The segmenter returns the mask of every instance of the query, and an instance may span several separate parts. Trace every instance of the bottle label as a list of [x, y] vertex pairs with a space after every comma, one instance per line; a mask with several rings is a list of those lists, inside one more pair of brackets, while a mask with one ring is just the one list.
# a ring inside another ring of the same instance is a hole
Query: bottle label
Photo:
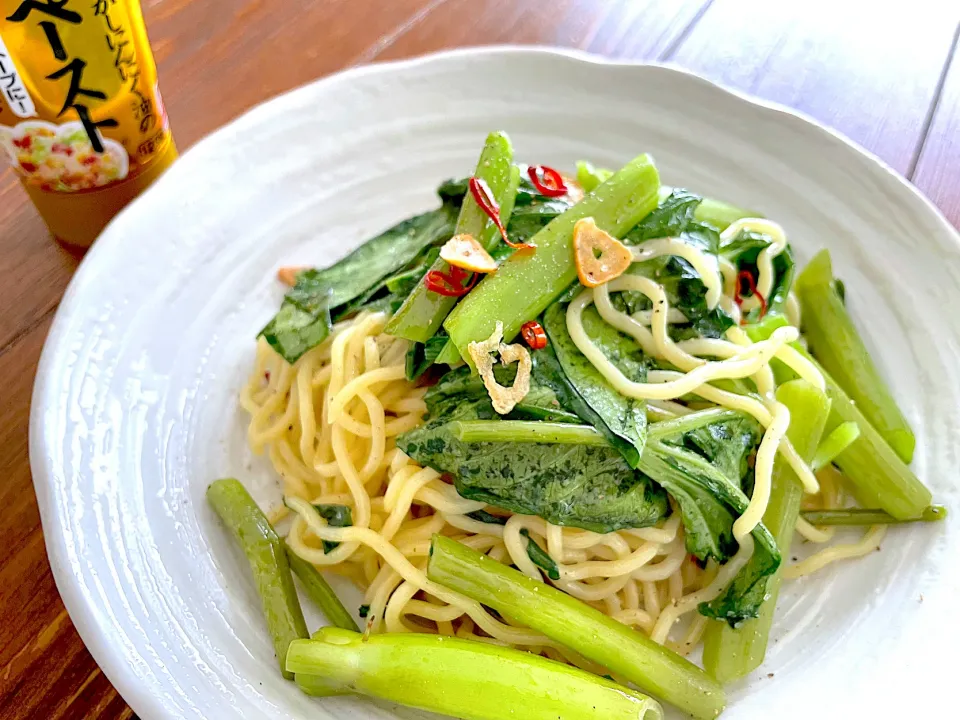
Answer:
[[139, 173], [172, 142], [168, 122], [158, 90], [155, 64], [149, 46], [138, 0], [0, 0], [0, 147], [27, 184], [49, 191], [71, 192], [101, 188]]

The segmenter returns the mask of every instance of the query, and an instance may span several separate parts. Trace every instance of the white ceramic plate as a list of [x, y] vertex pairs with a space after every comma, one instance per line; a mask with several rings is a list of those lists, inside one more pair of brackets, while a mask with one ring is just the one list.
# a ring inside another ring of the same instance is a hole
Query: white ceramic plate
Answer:
[[581, 158], [615, 167], [644, 150], [654, 154], [665, 181], [760, 210], [783, 223], [802, 261], [826, 244], [848, 289], [849, 305], [920, 438], [914, 468], [952, 512], [947, 523], [894, 529], [876, 555], [791, 585], [781, 598], [775, 637], [762, 672], [733, 688], [727, 718], [839, 718], [936, 717], [955, 684], [953, 657], [960, 646], [957, 475], [960, 248], [956, 233], [927, 201], [890, 169], [836, 134], [781, 108], [749, 100], [677, 69], [610, 62], [580, 54], [539, 49], [500, 48], [461, 51], [347, 71], [270, 101], [201, 142], [110, 225], [77, 272], [57, 315], [40, 364], [31, 417], [31, 458], [48, 550], [60, 591], [78, 630], [106, 674], [144, 720], [167, 718], [388, 718], [418, 714], [357, 699], [310, 700], [280, 678], [245, 563], [204, 502], [208, 482], [226, 474], [242, 478], [265, 505], [279, 501], [278, 485], [266, 462], [249, 454], [236, 394], [252, 362], [255, 336], [282, 298], [274, 273], [280, 265], [329, 264], [374, 232], [434, 204], [433, 189], [446, 177], [468, 174], [487, 131], [507, 130], [520, 158], [564, 168]]

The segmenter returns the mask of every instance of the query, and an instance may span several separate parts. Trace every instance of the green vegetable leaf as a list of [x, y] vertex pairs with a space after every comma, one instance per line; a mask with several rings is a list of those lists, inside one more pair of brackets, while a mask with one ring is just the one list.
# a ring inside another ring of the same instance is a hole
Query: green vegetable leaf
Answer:
[[[761, 251], [773, 241], [769, 236], [751, 231], [743, 230], [729, 242], [720, 247], [720, 255], [734, 263], [739, 271], [748, 271], [756, 281], [758, 277], [757, 259]], [[793, 283], [796, 271], [796, 265], [792, 250], [789, 245], [773, 259], [774, 282], [768, 297], [766, 297], [767, 311], [765, 317], [783, 314], [788, 295]], [[760, 321], [760, 308], [755, 308], [746, 314], [746, 320], [750, 325]]]
[[[544, 326], [550, 341], [548, 347], [537, 354], [541, 356], [537, 375], [551, 378], [561, 400], [583, 419], [605, 435], [612, 446], [622, 453], [628, 464], [635, 468], [640, 460], [646, 437], [646, 405], [644, 401], [626, 397], [616, 391], [596, 368], [577, 348], [567, 330], [566, 319], [566, 304], [557, 301], [544, 314]], [[590, 307], [583, 314], [584, 330], [599, 348], [629, 379], [639, 382], [646, 381], [646, 368], [642, 352], [634, 340], [623, 335], [600, 318], [595, 308]], [[552, 366], [550, 354], [555, 354], [561, 372], [547, 372]]]
[[[633, 265], [628, 272], [651, 278], [663, 286], [671, 307], [679, 309], [691, 321], [689, 326], [671, 326], [672, 332], [690, 330], [697, 334], [714, 338], [721, 337], [734, 321], [718, 307], [711, 310], [706, 306], [706, 288], [698, 274], [686, 260], [675, 256], [662, 256]], [[695, 219], [695, 213], [702, 200], [700, 196], [681, 189], [675, 189], [655, 209], [624, 237], [623, 241], [628, 244], [638, 244], [647, 240], [664, 237], [677, 237], [706, 253], [716, 255], [720, 246], [720, 235], [714, 227]], [[652, 307], [648, 298], [637, 292], [614, 293], [614, 304], [622, 311], [632, 314]]]
[[[511, 241], [517, 243], [526, 242], [550, 222], [575, 204], [569, 196], [549, 197], [540, 193], [527, 177], [527, 166], [522, 166], [519, 185], [514, 206], [507, 229]], [[502, 243], [500, 244], [512, 252], [509, 247]], [[498, 246], [497, 250], [503, 250]]]
[[466, 516], [474, 520], [490, 524], [505, 525], [507, 521], [507, 518], [500, 516], [494, 515], [484, 510], [478, 510], [466, 514]]
[[[674, 189], [659, 205], [642, 220], [622, 239], [625, 244], [638, 244], [646, 240], [665, 237], [678, 236], [696, 223], [695, 218], [695, 211], [702, 201], [702, 197], [683, 189]], [[719, 243], [719, 238], [713, 248], [714, 253]]]
[[665, 493], [641, 474], [633, 471], [616, 450], [607, 446], [498, 442], [463, 443], [444, 422], [433, 422], [398, 436], [396, 445], [417, 462], [454, 475], [458, 493], [465, 498], [479, 500], [514, 512], [539, 516], [554, 524], [578, 527], [599, 532], [609, 532], [623, 528], [651, 526], [669, 512]]
[[417, 380], [434, 362], [448, 342], [448, 337], [444, 331], [433, 336], [424, 343], [415, 342], [410, 345], [405, 358], [405, 370], [407, 380], [412, 381]]
[[306, 312], [289, 301], [285, 300], [277, 314], [261, 332], [270, 345], [289, 362], [293, 362], [310, 349], [321, 343], [330, 333], [332, 326], [329, 312], [324, 308], [314, 313]]
[[298, 273], [295, 286], [287, 293], [280, 311], [259, 333], [289, 362], [294, 362], [305, 352], [323, 341], [330, 332], [330, 316], [340, 318], [373, 301], [385, 280], [403, 270], [428, 247], [442, 244], [452, 235], [457, 215], [457, 207], [448, 201], [438, 209], [407, 219], [368, 241], [332, 266], [322, 270], [312, 269]]
[[525, 528], [519, 532], [528, 540], [526, 550], [529, 558], [535, 565], [545, 571], [550, 579], [555, 580], [560, 580], [560, 575], [558, 565], [549, 554], [545, 551], [531, 538], [528, 530]]
[[[353, 525], [352, 518], [352, 512], [349, 506], [334, 504], [315, 504], [313, 507], [317, 510], [318, 514], [325, 519], [330, 527], [348, 527]], [[340, 542], [329, 541], [322, 541], [324, 552], [328, 553], [339, 546]]]
[[[733, 522], [747, 509], [749, 501], [742, 484], [749, 479], [748, 458], [759, 442], [761, 431], [755, 420], [735, 411], [711, 409], [650, 425], [646, 450], [641, 460], [640, 469], [665, 488], [679, 505], [684, 525], [687, 550], [701, 560], [712, 558], [723, 564], [739, 549], [732, 531]], [[774, 538], [761, 523], [753, 532], [755, 551], [749, 562], [736, 576], [728, 588], [716, 600], [701, 605], [700, 612], [706, 616], [726, 620], [733, 626], [747, 618], [756, 617], [766, 594], [767, 578], [779, 567], [781, 557]]]
[[[465, 419], [458, 416], [463, 407], [477, 403], [477, 419], [491, 419], [500, 417], [494, 411], [489, 396], [481, 378], [465, 366], [446, 373], [437, 384], [429, 388], [424, 398], [431, 421], [440, 418], [444, 420]], [[510, 419], [524, 419], [576, 423], [580, 422], [580, 418], [564, 406], [551, 387], [534, 377], [528, 393], [506, 417]], [[512, 386], [516, 375], [516, 365], [499, 365], [494, 365], [494, 377], [503, 386]]]

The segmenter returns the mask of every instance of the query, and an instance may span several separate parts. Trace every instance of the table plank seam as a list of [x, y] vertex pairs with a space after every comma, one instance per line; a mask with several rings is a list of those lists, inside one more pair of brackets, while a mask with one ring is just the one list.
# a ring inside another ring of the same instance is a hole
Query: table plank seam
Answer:
[[673, 57], [705, 15], [713, 5], [713, 0], [707, 0], [686, 25], [658, 56], [657, 60], [661, 62], [669, 61]]
[[41, 314], [28, 323], [17, 330], [6, 343], [0, 346], [0, 358], [20, 341], [48, 320], [56, 311], [61, 301], [59, 300]]
[[[948, 76], [951, 69], [954, 64], [957, 48], [960, 43], [960, 23], [958, 23], [954, 33], [953, 40], [940, 73], [931, 101], [924, 119], [921, 131], [916, 147], [905, 175], [912, 181], [916, 172], [938, 109], [941, 101]], [[959, 66], [956, 72], [960, 72]]]
[[449, 0], [432, 0], [389, 32], [383, 35], [349, 62], [347, 66], [361, 65], [372, 61], [401, 37], [417, 26], [437, 8], [446, 3]]

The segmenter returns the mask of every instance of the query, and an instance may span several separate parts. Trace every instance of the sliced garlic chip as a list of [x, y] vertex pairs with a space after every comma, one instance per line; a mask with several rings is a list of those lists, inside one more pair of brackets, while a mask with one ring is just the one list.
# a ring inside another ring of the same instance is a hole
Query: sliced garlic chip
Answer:
[[[488, 339], [480, 342], [473, 342], [468, 345], [468, 351], [476, 366], [496, 412], [501, 415], [509, 413], [529, 392], [532, 366], [531, 357], [526, 348], [519, 344], [503, 344], [503, 323], [497, 320], [495, 331]], [[512, 387], [505, 387], [498, 384], [494, 376], [493, 366], [496, 361], [492, 353], [499, 352], [501, 363], [506, 364], [518, 362], [516, 377]]]
[[632, 252], [621, 242], [597, 226], [593, 217], [580, 219], [574, 226], [573, 241], [575, 262], [580, 283], [587, 287], [596, 287], [618, 277], [626, 271], [632, 262]]
[[480, 273], [491, 273], [497, 269], [497, 264], [485, 249], [471, 234], [456, 234], [440, 250], [440, 257], [449, 264], [470, 271]]

